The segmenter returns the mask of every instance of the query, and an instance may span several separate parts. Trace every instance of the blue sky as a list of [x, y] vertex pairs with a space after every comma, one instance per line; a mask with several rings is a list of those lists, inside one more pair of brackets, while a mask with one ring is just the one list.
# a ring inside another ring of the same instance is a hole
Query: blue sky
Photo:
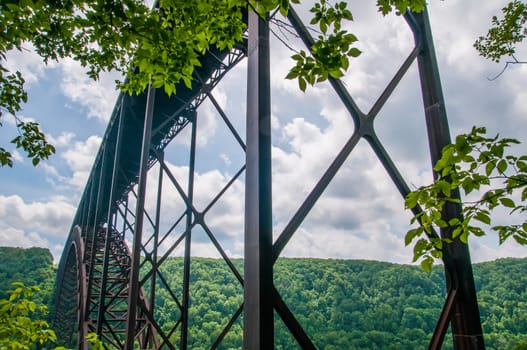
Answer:
[[[37, 246], [48, 247], [58, 259], [70, 228], [72, 218], [117, 95], [112, 82], [118, 77], [111, 73], [103, 76], [99, 82], [90, 81], [75, 62], [66, 60], [46, 66], [31, 52], [11, 52], [7, 59], [8, 67], [22, 70], [27, 81], [29, 101], [21, 113], [23, 117], [37, 120], [57, 149], [57, 153], [48, 161], [34, 168], [29, 161], [16, 153], [14, 168], [0, 168], [0, 246]], [[403, 211], [403, 202], [367, 144], [363, 140], [317, 204], [283, 253], [288, 256], [296, 256], [373, 259], [410, 263], [412, 250], [404, 247], [404, 234], [409, 227], [409, 215]], [[472, 125], [486, 125], [490, 132], [526, 140], [527, 118], [526, 91], [527, 65], [512, 67], [494, 82], [487, 79], [499, 73], [502, 66], [480, 58], [472, 47], [473, 41], [485, 32], [491, 17], [506, 2], [482, 2], [474, 0], [430, 1], [430, 15], [452, 134], [469, 131]], [[273, 38], [272, 68], [273, 158], [273, 185], [275, 233], [280, 231], [354, 129], [351, 119], [326, 83], [308, 90], [305, 94], [299, 91], [295, 82], [282, 79], [292, 64], [290, 50]], [[351, 63], [349, 74], [343, 80], [361, 108], [368, 109], [412, 47], [412, 37], [404, 22], [395, 16], [382, 18], [371, 5], [351, 5], [355, 20], [349, 29], [357, 34], [362, 55]], [[431, 177], [417, 74], [414, 66], [378, 117], [376, 126], [379, 136], [411, 186], [429, 183]], [[214, 192], [236, 172], [243, 160], [243, 153], [227, 132], [211, 103], [205, 103], [198, 112], [199, 138], [196, 198], [198, 205], [205, 206]], [[227, 251], [234, 256], [243, 255], [243, 176], [224, 197], [209, 220]], [[246, 62], [242, 62], [215, 88], [214, 95], [239, 131], [244, 136]], [[498, 247], [496, 235], [490, 234], [484, 239], [471, 242], [471, 255], [476, 262], [504, 256], [526, 256], [527, 249], [511, 244]], [[187, 167], [183, 161], [187, 152], [188, 133], [176, 139], [167, 149], [167, 159], [176, 177], [184, 178]], [[165, 186], [163, 225], [169, 225], [180, 205], [175, 189]], [[210, 243], [197, 231], [193, 248], [196, 255], [215, 256]], [[15, 134], [13, 122], [7, 115], [0, 130], [0, 139], [5, 140]], [[297, 39], [274, 26], [272, 31], [295, 48], [304, 49]], [[157, 176], [155, 167], [150, 175], [149, 188], [153, 192]], [[496, 220], [507, 220], [506, 213], [499, 213]], [[519, 58], [527, 58], [527, 51], [522, 48]], [[524, 143], [517, 150], [526, 153]]]

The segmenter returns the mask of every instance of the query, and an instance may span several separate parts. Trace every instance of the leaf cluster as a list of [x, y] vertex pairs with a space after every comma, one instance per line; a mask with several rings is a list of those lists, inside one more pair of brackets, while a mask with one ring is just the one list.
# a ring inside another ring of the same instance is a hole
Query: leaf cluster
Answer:
[[35, 315], [45, 315], [47, 311], [47, 307], [43, 305], [37, 305], [32, 299], [35, 293], [39, 291], [39, 287], [28, 287], [20, 282], [13, 283], [14, 289], [9, 291], [9, 295], [8, 299], [0, 299], [0, 349], [25, 349], [29, 350], [35, 344], [45, 344], [54, 343], [57, 339], [54, 331], [50, 329], [46, 321], [36, 319]]
[[[511, 236], [520, 245], [527, 245], [527, 221], [523, 220], [516, 224], [490, 226], [492, 222], [491, 215], [492, 211], [498, 208], [506, 208], [510, 215], [527, 212], [527, 155], [517, 156], [505, 153], [509, 147], [520, 142], [515, 139], [485, 136], [486, 128], [474, 127], [470, 133], [458, 135], [454, 144], [447, 145], [442, 151], [442, 155], [433, 169], [439, 176], [438, 180], [427, 186], [423, 186], [412, 192], [405, 198], [405, 206], [410, 209], [421, 208], [412, 218], [411, 223], [419, 222], [419, 226], [408, 231], [405, 237], [405, 244], [409, 245], [414, 241], [414, 261], [423, 259], [421, 263], [424, 270], [429, 270], [434, 260], [442, 258], [443, 246], [457, 239], [464, 243], [468, 243], [469, 235], [482, 236], [486, 234], [482, 226], [489, 226], [498, 233], [500, 245]], [[447, 202], [462, 206], [462, 216], [448, 219], [443, 215]], [[448, 235], [441, 238], [435, 237], [432, 233], [435, 228], [446, 230]], [[460, 193], [465, 196], [465, 200], [461, 200]], [[475, 200], [467, 199], [479, 195]]]
[[[176, 86], [182, 81], [189, 89], [195, 77], [194, 72], [200, 65], [199, 57], [212, 48], [229, 49], [242, 41], [246, 25], [243, 19], [243, 13], [248, 5], [263, 15], [277, 8], [286, 16], [292, 3], [300, 3], [300, 0], [159, 0], [157, 9], [149, 10], [141, 0], [9, 0], [0, 2], [0, 112], [6, 111], [16, 117], [27, 97], [21, 72], [10, 72], [5, 66], [6, 54], [12, 50], [24, 50], [24, 45], [30, 43], [35, 52], [46, 62], [69, 57], [81, 63], [91, 78], [97, 79], [101, 72], [114, 70], [122, 73], [124, 80], [116, 82], [119, 88], [131, 94], [143, 92], [149, 84], [157, 88], [163, 88], [168, 95], [176, 93]], [[298, 78], [300, 88], [304, 91], [308, 83], [312, 85], [329, 77], [340, 78], [349, 67], [349, 59], [360, 55], [361, 51], [353, 46], [357, 40], [356, 36], [341, 28], [344, 21], [350, 21], [354, 18], [343, 0], [332, 6], [325, 0], [319, 0], [311, 10], [314, 16], [310, 24], [318, 24], [321, 34], [311, 49], [312, 55], [302, 51], [292, 57], [297, 62], [286, 78]], [[20, 135], [14, 141], [15, 146], [25, 151], [35, 165], [55, 151], [44, 139], [39, 139], [41, 134], [37, 124], [19, 125]], [[406, 7], [416, 11], [423, 9], [424, 0], [378, 0], [380, 12], [387, 13], [394, 7], [401, 14]], [[0, 165], [12, 166], [12, 156], [6, 149], [0, 148]]]
[[27, 94], [23, 88], [25, 82], [20, 72], [10, 73], [4, 66], [0, 66], [0, 104], [0, 118], [5, 110], [6, 112], [14, 114], [21, 108], [20, 104], [26, 102], [27, 102]]
[[418, 13], [424, 10], [427, 1], [421, 0], [377, 0], [377, 6], [379, 11], [384, 15], [394, 12], [398, 15], [402, 15], [409, 9], [410, 11]]
[[[242, 10], [246, 5], [246, 0], [203, 0], [199, 1], [161, 0], [157, 9], [150, 11], [141, 0], [24, 0], [1, 2], [0, 7], [1, 18], [0, 26], [0, 109], [8, 112], [15, 116], [21, 109], [22, 104], [27, 101], [27, 94], [24, 89], [24, 81], [20, 72], [9, 72], [5, 66], [6, 54], [11, 50], [24, 50], [24, 44], [29, 43], [45, 62], [69, 57], [81, 63], [91, 78], [97, 79], [101, 72], [114, 70], [122, 73], [126, 80], [117, 83], [120, 88], [130, 93], [140, 93], [150, 84], [157, 88], [163, 87], [169, 95], [175, 93], [175, 87], [181, 80], [190, 88], [194, 69], [200, 64], [198, 58], [212, 46], [222, 49], [229, 48], [242, 40], [245, 25], [242, 18]], [[26, 152], [35, 165], [53, 152], [43, 138], [37, 142], [41, 133], [35, 123], [25, 126], [19, 126], [20, 134], [14, 144]], [[12, 166], [12, 155], [2, 147], [0, 151], [0, 164]]]
[[104, 350], [105, 348], [104, 344], [99, 337], [96, 332], [91, 332], [86, 335], [87, 342], [91, 344], [90, 350]]
[[[138, 0], [105, 1], [99, 0], [56, 0], [52, 1], [34, 0], [0, 2], [0, 12], [2, 16], [0, 22], [0, 111], [6, 111], [13, 115], [18, 125], [19, 136], [12, 140], [16, 147], [22, 149], [35, 165], [53, 153], [55, 149], [46, 142], [44, 135], [40, 130], [37, 123], [24, 123], [16, 116], [27, 99], [27, 94], [24, 88], [24, 80], [20, 72], [9, 72], [5, 65], [6, 55], [11, 50], [23, 51], [28, 43], [45, 62], [70, 57], [78, 61], [87, 69], [90, 76], [95, 79], [102, 71], [121, 68], [128, 63], [129, 53], [136, 48], [134, 36], [128, 32], [133, 27], [139, 29], [146, 28], [138, 24], [148, 15], [148, 9]], [[12, 155], [2, 147], [0, 151], [0, 164], [12, 166]]]
[[285, 78], [290, 79], [298, 79], [299, 88], [305, 92], [308, 83], [311, 85], [327, 80], [329, 76], [333, 78], [338, 78], [342, 77], [349, 66], [349, 58], [358, 56], [362, 53], [358, 48], [351, 46], [359, 40], [355, 35], [342, 29], [343, 21], [353, 21], [353, 17], [351, 12], [347, 7], [347, 2], [339, 2], [332, 6], [325, 0], [320, 0], [320, 2], [315, 4], [310, 11], [314, 14], [310, 23], [313, 25], [318, 24], [321, 33], [310, 49], [312, 55], [310, 55], [303, 50], [291, 57], [297, 62]]
[[527, 34], [527, 4], [519, 0], [513, 0], [502, 8], [503, 19], [496, 16], [492, 16], [492, 25], [485, 36], [480, 36], [474, 45], [482, 57], [488, 58], [498, 63], [505, 56], [514, 56], [517, 44], [524, 40]]
[[299, 4], [301, 0], [249, 0], [249, 7], [259, 13], [260, 16], [265, 17], [267, 16], [269, 12], [273, 11], [278, 8], [280, 12], [283, 16], [287, 16], [288, 12], [290, 8], [291, 4]]
[[96, 80], [103, 71], [115, 70], [122, 73], [128, 81], [120, 82], [119, 86], [132, 94], [142, 92], [149, 83], [164, 88], [169, 95], [175, 92], [175, 85], [181, 81], [190, 86], [193, 69], [200, 64], [197, 58], [212, 46], [222, 49], [231, 47], [241, 41], [245, 25], [242, 19], [242, 10], [247, 2], [243, 0], [214, 0], [204, 1], [160, 0], [158, 8], [151, 11], [139, 0], [60, 0], [51, 2], [26, 0], [16, 4], [7, 4], [2, 10], [8, 12], [2, 23], [8, 32], [0, 45], [0, 52], [4, 53], [13, 48], [21, 50], [23, 42], [32, 42], [36, 52], [47, 62], [70, 56], [88, 69], [88, 75]]
[[[32, 159], [32, 164], [36, 166], [41, 160], [46, 159], [55, 152], [54, 146], [48, 143], [44, 134], [40, 131], [38, 122], [20, 122], [16, 125], [21, 133], [11, 141], [16, 147], [24, 150], [28, 157]], [[10, 162], [9, 166], [13, 166]]]
[[176, 92], [176, 86], [181, 80], [190, 89], [195, 68], [200, 66], [199, 57], [212, 47], [220, 49], [230, 49], [237, 43], [242, 41], [246, 26], [243, 20], [242, 11], [247, 2], [243, 0], [216, 0], [204, 1], [162, 0], [158, 9], [149, 14], [151, 22], [138, 38], [138, 49], [130, 55], [132, 59], [124, 70], [127, 80], [119, 85], [122, 89], [130, 93], [140, 93], [150, 84], [157, 89], [163, 87], [166, 93], [170, 95]]
[[[319, 0], [309, 11], [314, 14], [309, 24], [318, 26], [320, 33], [310, 48], [310, 54], [303, 50], [291, 56], [296, 63], [287, 75], [285, 79], [297, 79], [300, 90], [305, 91], [308, 85], [312, 86], [329, 78], [341, 78], [349, 67], [351, 58], [356, 58], [361, 54], [361, 50], [354, 46], [359, 39], [354, 34], [342, 28], [344, 23], [353, 21], [353, 16], [345, 1], [337, 2], [332, 6], [327, 0]], [[403, 14], [409, 9], [415, 12], [420, 12], [424, 10], [425, 0], [377, 0], [378, 11], [385, 15], [393, 11], [399, 15]]]

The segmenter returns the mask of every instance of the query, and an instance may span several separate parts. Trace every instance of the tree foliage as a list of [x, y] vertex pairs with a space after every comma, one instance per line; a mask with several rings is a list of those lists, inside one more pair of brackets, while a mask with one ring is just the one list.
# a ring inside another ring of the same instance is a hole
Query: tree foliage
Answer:
[[[125, 78], [116, 85], [123, 90], [130, 93], [141, 93], [150, 84], [156, 88], [163, 88], [168, 95], [176, 93], [176, 87], [181, 81], [189, 88], [194, 78], [193, 72], [200, 64], [199, 57], [211, 48], [229, 49], [242, 42], [246, 25], [242, 16], [248, 6], [263, 15], [277, 8], [285, 16], [292, 3], [300, 3], [300, 0], [201, 0], [197, 1], [173, 0], [160, 0], [155, 10], [148, 9], [142, 0], [8, 0], [0, 3], [0, 95], [0, 118], [6, 111], [15, 118], [19, 133], [11, 142], [26, 153], [35, 165], [55, 152], [54, 147], [48, 143], [38, 124], [17, 117], [28, 97], [24, 85], [25, 81], [20, 71], [10, 72], [5, 65], [7, 54], [12, 50], [23, 51], [28, 43], [45, 62], [71, 57], [82, 64], [91, 78], [97, 79], [102, 71], [118, 71]], [[342, 21], [353, 19], [344, 1], [331, 6], [324, 0], [320, 0], [312, 9], [314, 16], [311, 24], [319, 24], [322, 33], [311, 49], [312, 55], [302, 51], [292, 57], [298, 62], [287, 78], [298, 78], [300, 89], [305, 90], [306, 82], [311, 84], [332, 77], [340, 77], [349, 65], [349, 58], [358, 56], [361, 52], [351, 45], [358, 39], [342, 27]], [[424, 0], [377, 0], [377, 7], [384, 14], [394, 11], [400, 14], [408, 8], [417, 11], [424, 7]], [[0, 146], [0, 165], [13, 166], [12, 153]]]
[[[485, 227], [489, 226], [498, 233], [500, 244], [511, 237], [520, 245], [527, 245], [527, 222], [522, 214], [527, 211], [527, 155], [517, 156], [507, 152], [512, 145], [519, 144], [518, 140], [509, 138], [487, 137], [485, 128], [474, 127], [470, 133], [458, 135], [454, 143], [443, 148], [441, 159], [436, 164], [433, 170], [441, 176], [432, 184], [418, 188], [407, 196], [405, 202], [406, 207], [412, 209], [418, 206], [423, 210], [413, 216], [411, 222], [421, 224], [407, 232], [405, 239], [407, 245], [414, 243], [414, 261], [421, 259], [423, 268], [428, 271], [433, 260], [442, 258], [443, 245], [458, 239], [467, 244], [470, 234], [479, 237], [486, 234]], [[462, 217], [446, 220], [443, 215], [443, 210], [447, 202], [462, 204]], [[492, 212], [499, 208], [505, 208], [509, 214], [506, 224], [492, 225]], [[451, 237], [439, 238], [432, 234], [434, 228], [450, 229]], [[459, 190], [464, 199], [458, 199]]]
[[516, 52], [518, 44], [524, 40], [527, 34], [527, 5], [524, 1], [514, 0], [502, 8], [503, 19], [496, 16], [492, 16], [492, 25], [486, 35], [478, 38], [474, 45], [481, 55], [496, 62], [500, 62], [503, 57], [514, 56]]
[[11, 247], [0, 247], [0, 283], [0, 299], [4, 298], [8, 298], [8, 292], [12, 287], [12, 282], [21, 282], [28, 286], [38, 286], [41, 290], [33, 296], [33, 300], [38, 304], [50, 305], [52, 298], [56, 271], [53, 265], [53, 258], [49, 250], [44, 248], [27, 248], [27, 249]]
[[37, 286], [29, 287], [20, 282], [15, 282], [13, 285], [14, 289], [10, 290], [8, 299], [0, 299], [0, 348], [12, 350], [21, 349], [31, 349], [35, 344], [46, 345], [54, 343], [57, 339], [54, 331], [50, 329], [48, 323], [39, 318], [47, 313], [47, 307], [44, 305], [39, 305], [32, 300], [34, 294], [40, 290]]
[[[385, 262], [325, 259], [294, 259], [280, 258], [275, 265], [274, 283], [280, 294], [319, 349], [422, 349], [427, 346], [444, 302], [444, 272], [437, 266], [427, 275], [415, 266], [398, 265]], [[527, 275], [527, 259], [508, 258], [474, 265], [474, 276], [487, 348], [509, 350], [524, 343], [527, 326]], [[243, 288], [221, 259], [210, 259], [193, 257], [191, 266], [190, 283], [189, 349], [208, 349], [243, 301]], [[169, 331], [178, 321], [181, 314], [177, 303], [166, 289], [167, 284], [177, 297], [181, 297], [183, 258], [169, 258], [160, 266], [164, 281], [157, 287], [154, 314], [156, 320], [163, 329]], [[10, 266], [10, 272], [19, 276], [28, 272], [27, 264], [41, 264], [43, 269], [52, 270], [52, 260], [44, 259], [38, 249], [25, 249], [25, 260], [20, 260], [21, 253], [4, 255], [1, 262]], [[275, 349], [293, 349], [298, 346], [277, 315]], [[221, 349], [240, 349], [242, 342], [242, 322], [239, 318], [220, 345]], [[46, 275], [47, 279], [37, 285], [44, 291], [49, 284], [54, 285], [54, 275]], [[88, 340], [96, 350], [102, 346], [94, 334], [89, 334]], [[243, 260], [232, 261], [239, 270], [243, 271]], [[453, 349], [448, 334], [443, 349]], [[171, 341], [177, 343], [178, 331], [171, 335]], [[40, 292], [31, 298], [38, 305]]]
[[[445, 284], [443, 268], [435, 267], [428, 275], [415, 266], [400, 265], [385, 262], [327, 259], [298, 259], [280, 258], [274, 267], [274, 283], [278, 291], [318, 349], [422, 349], [427, 347], [439, 317], [445, 298], [444, 292]], [[491, 349], [511, 349], [518, 342], [524, 339], [524, 331], [527, 326], [527, 292], [524, 287], [527, 280], [524, 271], [527, 266], [527, 259], [503, 259], [473, 266], [481, 311], [481, 317], [487, 347]], [[211, 346], [243, 300], [243, 291], [240, 284], [221, 259], [193, 258], [190, 278], [189, 349], [207, 349]], [[165, 329], [170, 329], [180, 317], [180, 310], [162, 284], [156, 291], [156, 318]], [[161, 271], [167, 283], [178, 296], [182, 281], [183, 258], [169, 258], [161, 266]], [[298, 348], [297, 343], [279, 317], [275, 313], [275, 348], [285, 350]], [[242, 323], [239, 318], [219, 347], [226, 349], [241, 349], [243, 331]], [[451, 337], [447, 335], [443, 349], [452, 349]], [[241, 270], [244, 261], [235, 260], [234, 264]], [[174, 333], [172, 341], [176, 341], [178, 336]]]

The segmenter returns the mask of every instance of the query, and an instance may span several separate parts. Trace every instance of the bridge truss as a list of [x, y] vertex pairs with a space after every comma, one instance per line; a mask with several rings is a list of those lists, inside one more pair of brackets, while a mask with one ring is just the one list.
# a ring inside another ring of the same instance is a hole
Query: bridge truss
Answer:
[[[432, 163], [439, 158], [442, 147], [450, 142], [446, 113], [427, 13], [407, 13], [404, 17], [414, 36], [414, 45], [406, 59], [368, 112], [362, 112], [341, 81], [329, 78], [331, 85], [354, 122], [355, 128], [342, 148], [335, 150], [336, 157], [273, 242], [271, 183], [271, 117], [269, 59], [269, 22], [251, 12], [248, 17], [249, 27], [245, 43], [229, 51], [211, 50], [201, 58], [201, 67], [195, 71], [192, 89], [178, 86], [176, 95], [169, 97], [160, 90], [150, 88], [144, 94], [131, 96], [123, 94], [119, 96], [76, 213], [58, 270], [54, 324], [59, 337], [67, 346], [87, 349], [86, 334], [96, 332], [110, 349], [190, 349], [189, 316], [191, 309], [191, 262], [192, 234], [199, 229], [207, 237], [239, 284], [242, 297], [210, 344], [210, 349], [220, 349], [234, 324], [243, 324], [243, 349], [274, 349], [275, 320], [278, 316], [302, 349], [316, 349], [315, 345], [273, 283], [273, 265], [361, 139], [367, 141], [403, 197], [410, 192], [409, 187], [377, 135], [374, 125], [377, 116], [411, 66], [417, 61]], [[483, 349], [484, 345], [468, 249], [466, 245], [456, 242], [447, 247], [444, 253], [447, 293], [429, 349], [439, 349], [450, 324], [455, 349]], [[245, 156], [245, 162], [200, 210], [196, 204], [194, 194], [199, 108], [206, 99], [212, 104]], [[226, 251], [209, 223], [217, 203], [233, 185], [245, 178], [245, 237], [243, 273]], [[246, 138], [242, 137], [213, 95], [213, 89], [231, 69], [248, 58]], [[184, 178], [179, 177], [164, 159], [166, 147], [178, 137], [188, 141], [187, 173]], [[168, 226], [160, 224], [165, 186], [173, 186], [182, 204], [179, 214], [172, 212], [172, 223]], [[183, 255], [179, 285], [172, 285], [161, 269], [175, 250]], [[176, 307], [176, 318], [170, 325], [160, 324], [156, 295], [167, 294]], [[287, 19], [308, 49], [313, 43], [313, 37], [293, 8]], [[155, 167], [157, 175], [155, 186], [147, 186], [148, 172]], [[444, 214], [450, 218], [460, 215], [460, 208], [452, 204]], [[147, 195], [154, 199], [154, 207], [145, 204]]]

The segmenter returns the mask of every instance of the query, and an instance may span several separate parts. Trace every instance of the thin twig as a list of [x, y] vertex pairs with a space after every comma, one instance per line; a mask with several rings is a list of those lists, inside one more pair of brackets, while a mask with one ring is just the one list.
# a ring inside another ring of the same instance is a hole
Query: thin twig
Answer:
[[513, 55], [510, 56], [515, 60], [513, 61], [507, 61], [501, 72], [492, 78], [487, 77], [487, 80], [492, 81], [496, 80], [498, 78], [505, 72], [509, 65], [516, 64], [527, 64], [527, 61], [520, 61]]

